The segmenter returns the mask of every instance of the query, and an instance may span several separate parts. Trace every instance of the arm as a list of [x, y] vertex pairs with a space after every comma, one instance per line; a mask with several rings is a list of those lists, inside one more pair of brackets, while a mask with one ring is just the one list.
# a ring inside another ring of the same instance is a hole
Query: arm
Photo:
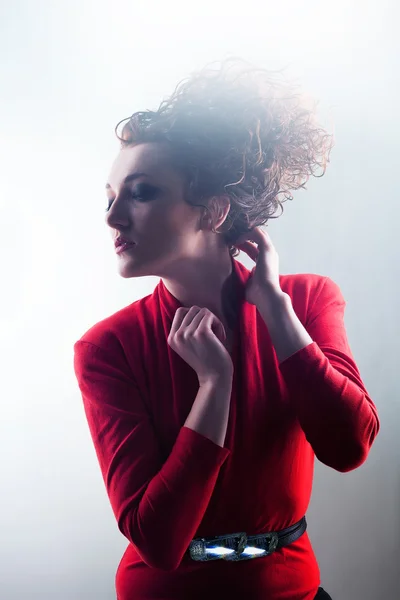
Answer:
[[[123, 358], [91, 343], [79, 340], [74, 346], [74, 368], [81, 392], [86, 416], [108, 496], [121, 533], [133, 544], [145, 563], [151, 567], [167, 570], [177, 569], [200, 524], [209, 502], [222, 464], [230, 453], [229, 449], [222, 447], [207, 437], [186, 426], [182, 427], [169, 457], [163, 462], [151, 418], [141, 397], [130, 370]], [[215, 387], [210, 387], [208, 393], [203, 387], [198, 391], [205, 403], [209, 394], [215, 394]], [[222, 393], [225, 397], [229, 390], [225, 387]], [[217, 433], [218, 441], [222, 441], [221, 436]]]
[[223, 447], [225, 440], [229, 416], [231, 392], [232, 390], [232, 378], [221, 377], [217, 379], [209, 381], [200, 386], [198, 394], [184, 425], [189, 428], [208, 438], [216, 444]]
[[303, 430], [318, 459], [325, 464], [341, 472], [347, 472], [360, 466], [366, 459], [370, 448], [379, 430], [379, 421], [376, 408], [366, 390], [348, 344], [344, 323], [345, 302], [337, 284], [326, 276], [317, 289], [314, 302], [307, 316], [306, 327], [302, 325], [293, 308], [290, 295], [282, 293], [271, 294], [257, 307], [267, 326], [280, 363], [279, 367], [286, 384]]

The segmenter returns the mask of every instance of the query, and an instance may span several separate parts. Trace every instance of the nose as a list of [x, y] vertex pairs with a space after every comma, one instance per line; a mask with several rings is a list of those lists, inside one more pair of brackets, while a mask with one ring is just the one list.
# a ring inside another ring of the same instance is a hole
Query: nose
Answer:
[[126, 228], [129, 223], [129, 220], [126, 214], [126, 209], [124, 209], [123, 204], [117, 197], [111, 203], [111, 207], [107, 211], [105, 215], [105, 221], [108, 226], [113, 229], [119, 229]]

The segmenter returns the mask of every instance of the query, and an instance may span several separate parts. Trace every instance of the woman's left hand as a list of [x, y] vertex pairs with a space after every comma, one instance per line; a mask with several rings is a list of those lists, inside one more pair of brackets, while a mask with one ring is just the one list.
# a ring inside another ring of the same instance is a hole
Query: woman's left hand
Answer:
[[253, 305], [258, 305], [264, 301], [268, 295], [280, 295], [283, 293], [280, 286], [279, 277], [279, 257], [268, 233], [264, 231], [259, 227], [255, 227], [251, 232], [241, 235], [234, 245], [239, 249], [245, 252], [256, 264], [252, 271], [246, 290], [246, 300]]

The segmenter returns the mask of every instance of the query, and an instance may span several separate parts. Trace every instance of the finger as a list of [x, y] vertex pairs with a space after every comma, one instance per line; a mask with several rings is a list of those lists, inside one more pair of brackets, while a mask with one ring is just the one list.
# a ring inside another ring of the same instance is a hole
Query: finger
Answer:
[[269, 235], [266, 231], [261, 229], [260, 227], [257, 227], [253, 229], [251, 233], [252, 235], [249, 239], [253, 241], [259, 245], [260, 246], [261, 245], [267, 248], [269, 248], [271, 241], [271, 239]]
[[181, 329], [187, 329], [192, 326], [193, 321], [195, 321], [194, 329], [196, 327], [203, 317], [205, 309], [195, 305], [191, 307], [185, 316], [181, 324]]
[[181, 327], [182, 323], [186, 316], [193, 307], [189, 308], [185, 307], [179, 307], [175, 313], [170, 332], [170, 336], [174, 336], [178, 329]]
[[249, 241], [245, 241], [247, 242], [243, 242], [240, 244], [235, 244], [237, 248], [245, 252], [250, 258], [256, 262], [259, 254], [259, 249]]
[[238, 238], [237, 243], [241, 244], [246, 241], [250, 241], [254, 242], [259, 245], [262, 244], [267, 245], [271, 242], [268, 232], [264, 231], [259, 227], [255, 227], [250, 231], [243, 234]]
[[205, 326], [209, 327], [220, 341], [226, 340], [226, 334], [225, 329], [222, 323], [214, 314], [210, 312], [206, 316], [202, 322]]
[[196, 307], [198, 308], [197, 313], [193, 314], [187, 314], [181, 326], [184, 329], [191, 334], [196, 330], [204, 318], [206, 311], [202, 308]]

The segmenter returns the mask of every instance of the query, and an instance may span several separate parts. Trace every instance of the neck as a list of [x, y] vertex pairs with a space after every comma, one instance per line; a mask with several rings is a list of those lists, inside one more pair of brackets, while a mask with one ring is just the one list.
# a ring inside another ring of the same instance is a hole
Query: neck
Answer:
[[228, 251], [219, 253], [218, 257], [212, 259], [201, 258], [191, 259], [180, 265], [179, 273], [174, 276], [162, 277], [163, 283], [170, 293], [185, 307], [189, 308], [193, 306], [206, 307], [218, 317], [226, 328], [231, 326], [234, 310], [232, 303], [234, 296], [232, 291], [234, 284], [232, 259]]

